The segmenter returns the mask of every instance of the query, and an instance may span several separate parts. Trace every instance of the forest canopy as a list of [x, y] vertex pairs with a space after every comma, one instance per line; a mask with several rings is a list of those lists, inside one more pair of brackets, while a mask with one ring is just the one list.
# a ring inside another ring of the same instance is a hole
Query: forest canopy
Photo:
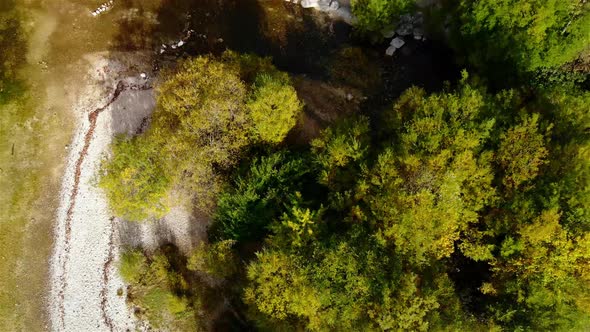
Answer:
[[[459, 1], [442, 2], [435, 6], [423, 8], [431, 20], [430, 29], [435, 34], [444, 35], [450, 44], [464, 60], [464, 64], [485, 70], [485, 74], [496, 80], [506, 79], [506, 76], [522, 75], [526, 73], [552, 73], [563, 66], [574, 62], [590, 52], [590, 2], [577, 0], [498, 0], [480, 1], [465, 0]], [[352, 8], [358, 20], [357, 29], [365, 34], [374, 35], [392, 29], [404, 14], [415, 12], [418, 6], [426, 7], [429, 1], [405, 0], [352, 0]], [[496, 77], [495, 72], [501, 73]]]
[[[432, 95], [419, 88], [410, 88], [374, 123], [365, 116], [348, 117], [329, 127], [303, 151], [273, 146], [253, 159], [244, 161], [218, 195], [210, 246], [198, 248], [188, 266], [239, 284], [227, 295], [247, 306], [246, 319], [260, 329], [283, 330], [481, 330], [492, 329], [575, 330], [588, 323], [590, 244], [588, 214], [589, 152], [587, 103], [590, 93], [579, 91], [574, 95], [559, 91], [534, 97], [536, 101], [523, 105], [524, 95], [514, 90], [492, 94], [469, 82], [466, 73], [458, 86]], [[263, 246], [247, 261], [238, 260], [254, 242]]]
[[[117, 215], [134, 220], [162, 217], [178, 196], [209, 216], [208, 238], [186, 258], [167, 246], [152, 254], [132, 250], [124, 255], [119, 269], [131, 287], [132, 302], [155, 324], [179, 324], [195, 328], [221, 306], [230, 306], [226, 322], [235, 330], [290, 331], [579, 331], [590, 327], [590, 92], [577, 84], [536, 85], [524, 79], [500, 88], [487, 86], [489, 69], [504, 67], [521, 75], [548, 68], [559, 69], [589, 49], [590, 19], [586, 1], [461, 1], [442, 6], [455, 20], [448, 25], [463, 43], [454, 47], [476, 73], [472, 77], [463, 69], [458, 80], [435, 92], [410, 86], [383, 109], [364, 109], [352, 114], [341, 114], [309, 140], [296, 143], [286, 138], [307, 113], [292, 76], [273, 67], [271, 59], [227, 52], [220, 56], [201, 56], [184, 61], [159, 84], [158, 107], [146, 133], [116, 140], [111, 158], [104, 160], [101, 182]], [[352, 3], [360, 33], [380, 32], [397, 15], [417, 9], [413, 1], [356, 0]], [[338, 77], [339, 82], [356, 80]]]

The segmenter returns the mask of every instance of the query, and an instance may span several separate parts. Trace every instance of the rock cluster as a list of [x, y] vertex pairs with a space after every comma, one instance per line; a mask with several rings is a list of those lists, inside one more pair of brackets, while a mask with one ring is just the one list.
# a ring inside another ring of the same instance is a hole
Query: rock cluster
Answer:
[[395, 53], [396, 50], [402, 47], [405, 43], [405, 38], [413, 37], [416, 40], [425, 40], [423, 28], [423, 14], [419, 12], [414, 15], [405, 14], [400, 17], [397, 24], [382, 30], [381, 33], [384, 38], [393, 38], [390, 43], [390, 46], [385, 50], [386, 55], [391, 56]]
[[95, 17], [109, 10], [113, 7], [114, 3], [114, 0], [110, 0], [104, 3], [96, 9], [95, 10], [91, 12], [91, 15]]
[[[174, 50], [180, 48], [185, 45], [187, 41], [195, 32], [194, 30], [187, 30], [187, 31], [183, 37], [179, 40], [178, 41], [174, 41], [168, 44], [162, 44], [160, 50], [160, 54], [166, 53], [165, 52], [169, 49], [170, 49]], [[206, 38], [206, 36], [204, 35], [199, 35], [201, 36]]]

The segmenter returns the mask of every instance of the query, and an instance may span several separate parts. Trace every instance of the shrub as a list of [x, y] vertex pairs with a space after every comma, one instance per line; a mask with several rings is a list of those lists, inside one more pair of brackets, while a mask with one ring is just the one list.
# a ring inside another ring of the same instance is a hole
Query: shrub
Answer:
[[164, 166], [158, 150], [158, 145], [142, 136], [134, 138], [119, 137], [112, 146], [113, 156], [111, 160], [104, 160], [101, 167], [99, 186], [105, 190], [111, 208], [115, 214], [124, 218], [137, 221], [150, 217], [162, 217], [168, 210], [166, 199], [170, 186], [171, 174]]

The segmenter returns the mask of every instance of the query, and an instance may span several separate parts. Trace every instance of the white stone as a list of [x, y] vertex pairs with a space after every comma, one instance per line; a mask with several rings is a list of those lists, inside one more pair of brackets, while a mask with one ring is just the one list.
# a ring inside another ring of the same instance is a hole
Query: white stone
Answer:
[[332, 0], [329, 5], [330, 9], [335, 10], [337, 10], [340, 6], [339, 2], [335, 0]]
[[391, 56], [395, 53], [396, 49], [394, 46], [390, 46], [386, 49], [385, 53], [387, 56]]
[[318, 0], [302, 0], [301, 2], [301, 6], [304, 8], [318, 8], [320, 7], [319, 2]]
[[184, 40], [183, 42], [182, 40], [178, 42], [177, 46], [180, 47], [184, 45]]
[[147, 78], [147, 74], [143, 73], [141, 73], [140, 76], [142, 79], [146, 79]]
[[391, 40], [393, 41], [389, 44], [397, 49], [401, 48], [405, 43], [405, 42], [402, 38], [398, 37], [397, 37]]

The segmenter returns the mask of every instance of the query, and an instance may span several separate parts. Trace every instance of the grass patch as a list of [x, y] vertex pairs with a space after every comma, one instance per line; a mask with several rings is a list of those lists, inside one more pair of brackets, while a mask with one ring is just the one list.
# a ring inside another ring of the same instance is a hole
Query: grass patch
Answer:
[[53, 219], [60, 187], [59, 180], [65, 155], [64, 146], [68, 140], [71, 127], [63, 114], [56, 112], [49, 112], [41, 106], [39, 97], [25, 93], [4, 104], [0, 104], [0, 191], [0, 239], [0, 325], [7, 331], [37, 331], [46, 330], [45, 297], [47, 292], [48, 262], [51, 252], [53, 236]]

